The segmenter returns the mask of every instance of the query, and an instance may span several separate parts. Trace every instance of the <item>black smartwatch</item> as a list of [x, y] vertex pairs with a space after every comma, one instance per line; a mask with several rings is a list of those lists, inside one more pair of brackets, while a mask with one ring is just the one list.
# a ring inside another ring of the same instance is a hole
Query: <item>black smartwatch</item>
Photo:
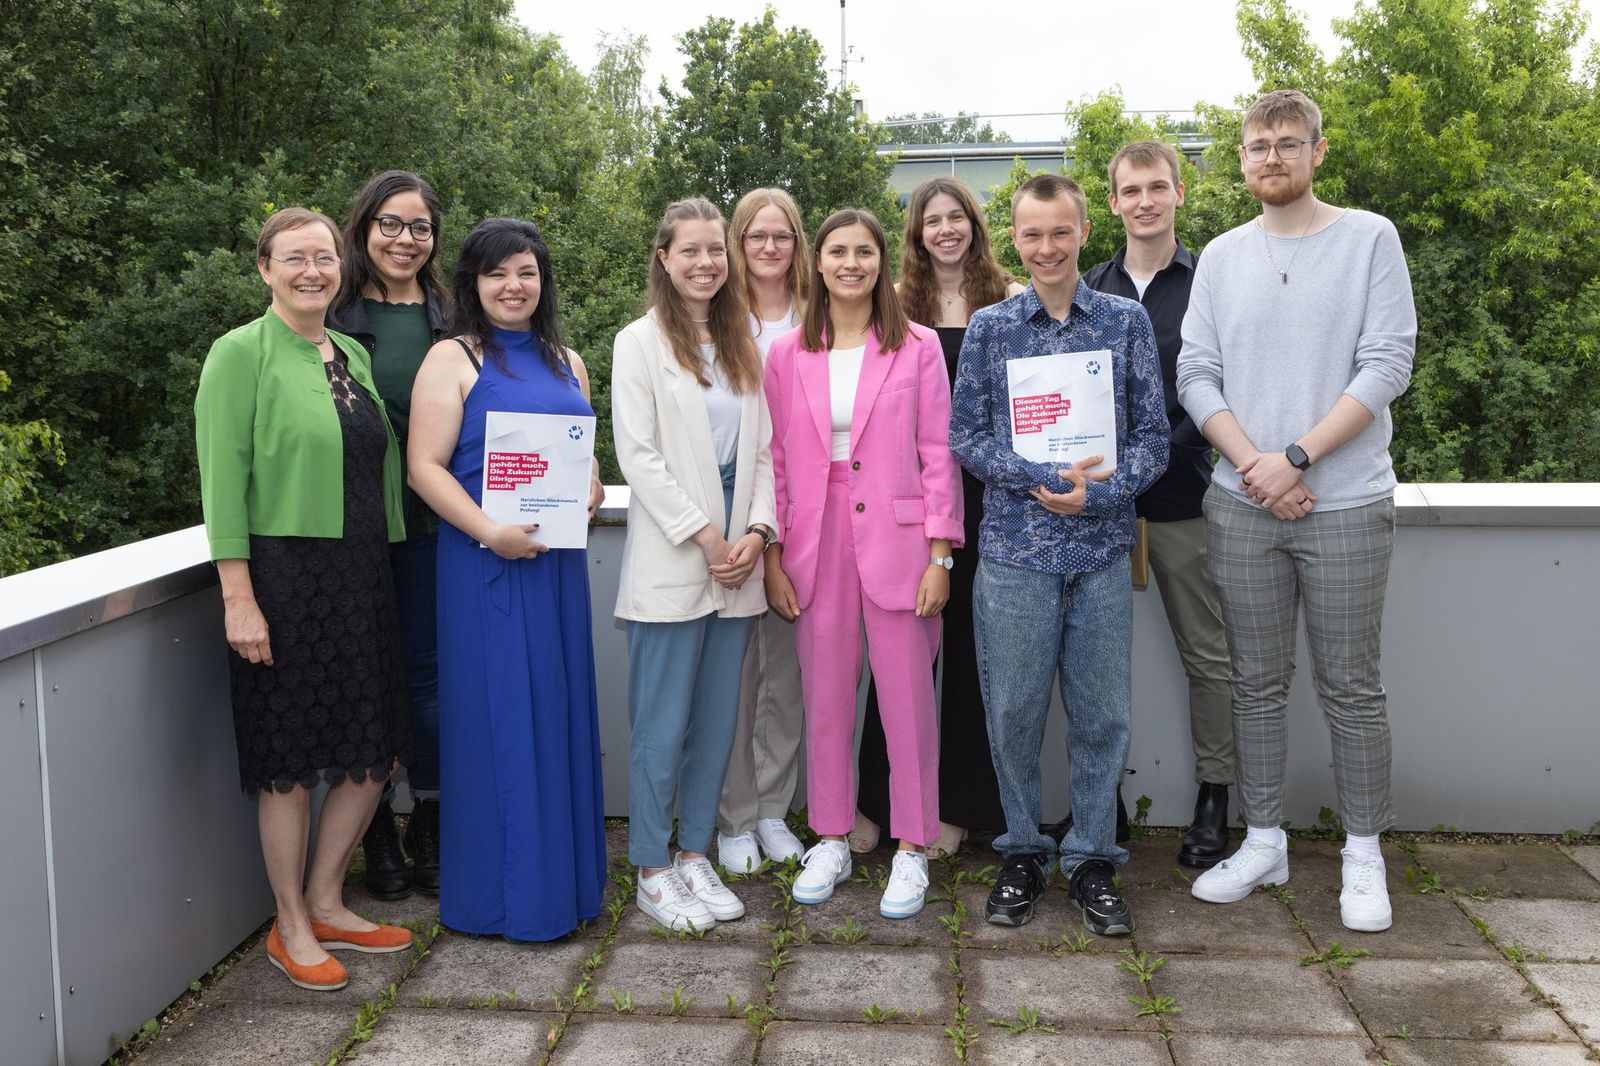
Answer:
[[1292, 443], [1286, 448], [1284, 453], [1291, 465], [1304, 472], [1312, 465], [1312, 461], [1302, 447], [1296, 443]]

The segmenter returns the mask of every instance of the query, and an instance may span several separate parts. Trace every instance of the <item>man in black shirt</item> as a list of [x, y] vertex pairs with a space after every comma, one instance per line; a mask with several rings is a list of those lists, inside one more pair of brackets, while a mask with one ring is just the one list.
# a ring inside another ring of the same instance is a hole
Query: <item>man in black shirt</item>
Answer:
[[1170, 460], [1166, 473], [1137, 498], [1136, 514], [1146, 520], [1149, 559], [1189, 684], [1191, 730], [1199, 789], [1192, 827], [1180, 845], [1179, 861], [1193, 867], [1209, 868], [1226, 855], [1228, 790], [1235, 777], [1228, 650], [1216, 594], [1206, 573], [1206, 530], [1201, 503], [1212, 476], [1211, 447], [1179, 402], [1175, 383], [1177, 358], [1182, 347], [1181, 326], [1188, 304], [1196, 258], [1175, 236], [1175, 210], [1184, 203], [1177, 154], [1169, 144], [1145, 140], [1121, 147], [1109, 166], [1111, 211], [1121, 219], [1128, 240], [1112, 259], [1091, 269], [1083, 279], [1093, 289], [1141, 301], [1154, 326], [1162, 371], [1167, 412], [1172, 431]]

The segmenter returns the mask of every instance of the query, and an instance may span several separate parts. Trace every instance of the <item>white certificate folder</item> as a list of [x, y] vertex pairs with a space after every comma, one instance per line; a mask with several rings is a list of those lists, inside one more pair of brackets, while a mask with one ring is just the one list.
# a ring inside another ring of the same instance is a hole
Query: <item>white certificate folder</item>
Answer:
[[1096, 470], [1111, 469], [1117, 462], [1115, 391], [1112, 379], [1112, 352], [1104, 350], [1013, 358], [1006, 361], [1013, 450], [1026, 461], [1067, 465], [1093, 455], [1104, 456]]
[[541, 528], [531, 536], [551, 548], [586, 548], [589, 524], [588, 510], [596, 418], [585, 416], [489, 411], [486, 415], [482, 494], [482, 508], [489, 518], [500, 523], [523, 525], [537, 523]]

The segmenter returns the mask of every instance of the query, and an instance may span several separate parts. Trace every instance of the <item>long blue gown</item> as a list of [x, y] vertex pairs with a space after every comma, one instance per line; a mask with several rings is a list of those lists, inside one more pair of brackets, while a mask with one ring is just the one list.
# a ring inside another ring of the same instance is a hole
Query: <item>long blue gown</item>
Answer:
[[[505, 560], [446, 522], [440, 522], [438, 549], [438, 610], [441, 782], [441, 922], [458, 931], [533, 941], [557, 939], [599, 913], [606, 874], [601, 767], [586, 551], [550, 550], [530, 560]], [[558, 375], [545, 365], [530, 333], [495, 330], [511, 373], [484, 359], [478, 380], [465, 399], [461, 432], [449, 468], [473, 500], [481, 503], [485, 415], [489, 410], [584, 415], [593, 413], [570, 372]]]

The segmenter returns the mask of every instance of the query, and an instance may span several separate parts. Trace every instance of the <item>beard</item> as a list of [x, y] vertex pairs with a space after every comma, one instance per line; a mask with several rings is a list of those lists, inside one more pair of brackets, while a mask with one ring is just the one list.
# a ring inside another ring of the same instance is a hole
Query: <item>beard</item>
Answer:
[[1273, 206], [1284, 206], [1294, 202], [1311, 192], [1312, 178], [1310, 174], [1299, 174], [1287, 169], [1282, 172], [1288, 180], [1269, 183], [1264, 180], [1279, 174], [1260, 174], [1246, 178], [1246, 186], [1251, 195], [1264, 205]]

